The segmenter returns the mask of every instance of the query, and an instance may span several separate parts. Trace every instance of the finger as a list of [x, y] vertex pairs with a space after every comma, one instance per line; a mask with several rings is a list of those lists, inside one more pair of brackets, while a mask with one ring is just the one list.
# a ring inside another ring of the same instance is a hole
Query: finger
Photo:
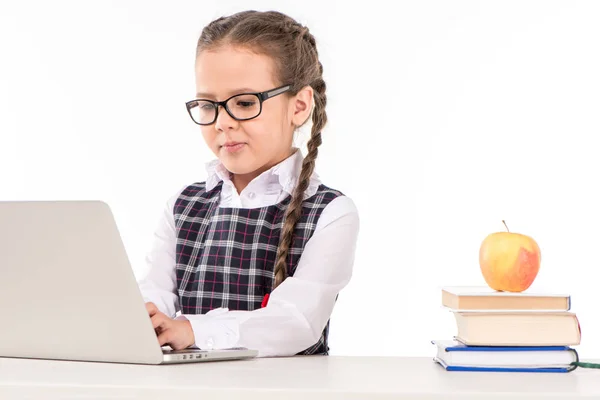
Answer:
[[158, 335], [158, 339], [160, 346], [163, 346], [169, 344], [172, 340], [172, 332], [174, 332], [170, 329], [168, 329], [163, 331]]
[[150, 317], [151, 317], [154, 315], [159, 312], [159, 311], [155, 304], [151, 302], [147, 302], [149, 303], [145, 303], [146, 309]]
[[150, 318], [154, 329], [159, 331], [159, 332], [166, 329], [166, 326], [170, 320], [165, 314], [159, 312]]
[[183, 350], [187, 348], [187, 347], [180, 344], [182, 342], [177, 341], [173, 341], [170, 343], [170, 347], [174, 349], [172, 350]]

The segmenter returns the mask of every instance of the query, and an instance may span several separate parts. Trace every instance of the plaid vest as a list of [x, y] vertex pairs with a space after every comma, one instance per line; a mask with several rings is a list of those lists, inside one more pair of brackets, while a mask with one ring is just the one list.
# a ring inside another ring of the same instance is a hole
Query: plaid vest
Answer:
[[[278, 204], [252, 209], [219, 207], [220, 194], [223, 181], [208, 192], [204, 182], [193, 184], [184, 189], [175, 203], [174, 214], [176, 233], [176, 273], [180, 307], [183, 314], [203, 314], [215, 308], [226, 307], [232, 310], [254, 310], [261, 307], [265, 295], [271, 292], [274, 279], [274, 265], [286, 208], [291, 199], [290, 195]], [[314, 232], [319, 217], [325, 206], [342, 193], [320, 184], [316, 193], [303, 202], [302, 214], [297, 224], [288, 258], [288, 277], [293, 275], [305, 245]], [[328, 322], [318, 342], [298, 354], [328, 354]]]

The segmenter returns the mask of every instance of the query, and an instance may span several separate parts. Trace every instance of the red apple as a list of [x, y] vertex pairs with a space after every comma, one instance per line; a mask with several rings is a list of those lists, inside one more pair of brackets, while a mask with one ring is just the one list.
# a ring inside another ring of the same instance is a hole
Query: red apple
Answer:
[[507, 232], [496, 232], [489, 235], [484, 239], [480, 247], [479, 258], [480, 269], [488, 286], [496, 291], [521, 292], [530, 287], [539, 272], [541, 257], [540, 249], [536, 241], [527, 235], [510, 232], [506, 226]]

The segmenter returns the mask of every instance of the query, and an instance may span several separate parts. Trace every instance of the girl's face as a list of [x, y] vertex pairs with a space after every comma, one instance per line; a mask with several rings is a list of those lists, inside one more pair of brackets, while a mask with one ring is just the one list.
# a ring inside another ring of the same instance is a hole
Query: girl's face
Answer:
[[[219, 107], [217, 120], [211, 125], [201, 127], [202, 134], [207, 144], [228, 170], [235, 174], [256, 176], [288, 157], [291, 153], [294, 126], [302, 124], [309, 115], [312, 97], [312, 90], [309, 95], [301, 92], [295, 96], [284, 93], [263, 101], [261, 114], [252, 120], [238, 121], [232, 118], [223, 107]], [[242, 48], [227, 46], [215, 50], [201, 52], [196, 61], [196, 79], [197, 97], [217, 101], [223, 101], [236, 94], [267, 91], [288, 83], [275, 81], [275, 65], [270, 57], [257, 54]], [[240, 107], [248, 106], [241, 99]]]

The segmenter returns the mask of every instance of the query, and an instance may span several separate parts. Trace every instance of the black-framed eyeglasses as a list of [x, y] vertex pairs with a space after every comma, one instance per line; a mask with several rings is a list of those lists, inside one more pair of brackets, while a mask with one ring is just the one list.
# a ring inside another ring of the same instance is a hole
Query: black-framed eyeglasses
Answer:
[[289, 90], [292, 85], [286, 85], [277, 88], [262, 92], [237, 94], [223, 101], [214, 101], [206, 99], [196, 99], [186, 102], [186, 107], [189, 114], [192, 119], [196, 124], [204, 126], [213, 124], [217, 120], [219, 106], [222, 106], [231, 117], [236, 120], [241, 121], [249, 120], [258, 117], [262, 111], [262, 103], [267, 100]]

